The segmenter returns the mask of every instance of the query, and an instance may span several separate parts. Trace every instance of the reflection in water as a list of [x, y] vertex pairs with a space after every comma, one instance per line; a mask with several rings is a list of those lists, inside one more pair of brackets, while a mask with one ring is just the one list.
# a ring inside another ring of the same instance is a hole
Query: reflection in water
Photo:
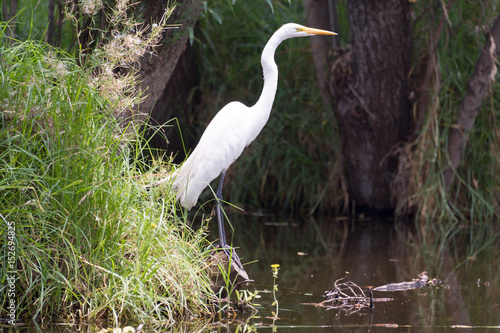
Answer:
[[[231, 221], [236, 231], [233, 240], [244, 262], [252, 262], [245, 266], [250, 278], [256, 281], [249, 287], [261, 290], [270, 290], [272, 283], [271, 264], [280, 264], [279, 294], [280, 318], [276, 323], [278, 329], [295, 325], [301, 327], [299, 332], [318, 331], [343, 327], [348, 331], [367, 331], [367, 326], [377, 330], [380, 324], [384, 327], [404, 327], [427, 331], [429, 327], [441, 331], [456, 331], [460, 326], [451, 325], [478, 326], [499, 325], [498, 283], [500, 276], [498, 261], [493, 255], [495, 251], [484, 251], [483, 257], [477, 256], [474, 261], [463, 265], [465, 258], [459, 259], [460, 248], [453, 250], [454, 256], [448, 248], [440, 253], [429, 253], [425, 247], [408, 246], [404, 233], [395, 231], [392, 221], [363, 221], [355, 222], [332, 220], [317, 221], [313, 219], [298, 222], [293, 220], [275, 220], [267, 216], [231, 216]], [[367, 309], [350, 316], [341, 311], [330, 311], [309, 305], [324, 300], [325, 292], [332, 289], [335, 281], [349, 272], [349, 279], [365, 289], [401, 281], [410, 281], [423, 271], [428, 271], [430, 276], [442, 279], [450, 288], [425, 288], [394, 293], [374, 292], [374, 297], [389, 297], [395, 300], [391, 302], [377, 303], [373, 310]], [[270, 294], [262, 293], [258, 317], [251, 320], [255, 327], [271, 325], [271, 321], [267, 320], [272, 310]], [[480, 279], [488, 284], [477, 284], [475, 279]], [[492, 259], [497, 262], [491, 267]]]

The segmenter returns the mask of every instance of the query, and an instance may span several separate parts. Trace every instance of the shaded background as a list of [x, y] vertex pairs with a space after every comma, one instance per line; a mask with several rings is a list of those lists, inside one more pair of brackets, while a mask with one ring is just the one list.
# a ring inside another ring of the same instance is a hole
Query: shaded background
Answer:
[[[229, 171], [226, 198], [248, 210], [273, 210], [277, 212], [325, 212], [338, 214], [363, 213], [413, 219], [424, 225], [434, 221], [488, 219], [499, 216], [497, 102], [498, 86], [495, 82], [496, 41], [500, 32], [500, 25], [496, 20], [498, 10], [497, 1], [343, 1], [339, 0], [273, 1], [216, 1], [178, 0], [168, 22], [179, 29], [168, 29], [156, 54], [148, 54], [141, 62], [141, 88], [145, 93], [145, 99], [132, 114], [138, 119], [150, 115], [152, 143], [160, 156], [173, 156], [176, 163], [180, 163], [194, 146], [210, 119], [227, 102], [238, 100], [250, 105], [257, 100], [262, 84], [260, 53], [271, 34], [284, 23], [291, 21], [338, 31], [337, 38], [288, 39], [277, 51], [276, 58], [280, 71], [279, 87], [271, 117], [263, 132]], [[64, 18], [64, 2], [54, 0], [36, 1], [2, 1], [2, 18], [7, 20], [15, 16], [8, 33], [18, 38], [41, 38], [74, 53], [77, 39], [91, 52], [105, 26], [105, 10], [112, 4], [105, 2], [101, 11], [91, 17], [81, 16], [78, 37]], [[157, 20], [166, 10], [164, 2], [147, 0], [136, 6], [134, 13], [146, 22]], [[75, 0], [67, 5], [79, 6]]]

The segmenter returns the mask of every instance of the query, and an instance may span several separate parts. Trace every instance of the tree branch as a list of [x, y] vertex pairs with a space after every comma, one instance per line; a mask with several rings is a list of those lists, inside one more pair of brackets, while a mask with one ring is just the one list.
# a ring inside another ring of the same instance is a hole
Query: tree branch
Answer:
[[421, 87], [420, 96], [420, 100], [417, 105], [417, 109], [416, 116], [414, 121], [412, 137], [411, 141], [414, 141], [419, 136], [423, 126], [425, 116], [427, 111], [432, 109], [428, 109], [432, 103], [432, 99], [430, 91], [433, 89], [439, 89], [440, 69], [437, 63], [437, 48], [440, 38], [440, 36], [444, 28], [447, 16], [447, 13], [451, 8], [455, 0], [449, 0], [446, 6], [442, 5], [443, 12], [441, 18], [435, 31], [429, 38], [429, 44], [425, 74]]
[[464, 149], [469, 137], [470, 132], [482, 102], [488, 92], [488, 85], [494, 80], [497, 69], [496, 64], [498, 56], [500, 52], [500, 13], [494, 23], [488, 35], [480, 56], [476, 64], [475, 70], [472, 76], [469, 80], [467, 91], [464, 99], [458, 111], [457, 124], [450, 130], [448, 145], [449, 163], [444, 172], [444, 185], [447, 192], [448, 192], [453, 181], [455, 172], [461, 161]]

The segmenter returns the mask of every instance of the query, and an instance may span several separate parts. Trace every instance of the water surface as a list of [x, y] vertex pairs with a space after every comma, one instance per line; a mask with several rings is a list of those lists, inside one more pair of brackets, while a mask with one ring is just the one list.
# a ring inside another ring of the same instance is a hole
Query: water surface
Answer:
[[[413, 243], [405, 232], [396, 232], [392, 221], [373, 220], [352, 222], [326, 218], [321, 221], [311, 219], [299, 222], [289, 219], [277, 219], [267, 216], [235, 216], [230, 218], [235, 229], [234, 243], [243, 262], [256, 261], [245, 266], [250, 278], [254, 280], [248, 289], [261, 291], [256, 315], [246, 321], [235, 320], [219, 330], [224, 331], [246, 331], [323, 332], [337, 331], [342, 332], [447, 332], [500, 330], [499, 280], [500, 274], [497, 243], [472, 257], [466, 257], [468, 244], [455, 244], [451, 247], [441, 247], [435, 244], [424, 246]], [[336, 280], [348, 275], [346, 279], [360, 286], [369, 296], [369, 288], [387, 284], [417, 279], [422, 271], [427, 271], [429, 277], [442, 280], [442, 286], [395, 292], [373, 292], [374, 298], [392, 298], [384, 302], [375, 302], [373, 308], [346, 307], [341, 309], [329, 309], [315, 305], [325, 300], [325, 292], [332, 289]], [[275, 309], [271, 293], [273, 281], [271, 264], [279, 264], [278, 291], [279, 319], [272, 319], [272, 313]]]

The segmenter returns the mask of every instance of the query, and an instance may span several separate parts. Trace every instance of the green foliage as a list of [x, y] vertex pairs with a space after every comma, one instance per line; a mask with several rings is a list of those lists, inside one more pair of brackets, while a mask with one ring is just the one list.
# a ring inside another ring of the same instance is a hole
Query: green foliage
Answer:
[[[466, 93], [469, 79], [472, 75], [485, 41], [485, 33], [497, 15], [493, 3], [468, 1], [456, 3], [447, 11], [443, 10], [443, 2], [419, 2], [413, 7], [415, 19], [413, 23], [414, 47], [413, 89], [418, 95], [422, 89], [429, 89], [430, 100], [420, 99], [415, 102], [414, 111], [424, 102], [425, 118], [415, 141], [411, 143], [413, 157], [410, 163], [412, 184], [409, 195], [404, 204], [409, 204], [414, 212], [419, 244], [423, 258], [432, 257], [435, 253], [445, 254], [450, 244], [466, 250], [456, 254], [458, 258], [468, 258], [463, 262], [474, 261], [479, 253], [498, 243], [497, 220], [500, 216], [499, 178], [500, 164], [498, 146], [499, 132], [497, 126], [500, 116], [494, 111], [500, 107], [498, 98], [500, 85], [493, 81], [490, 87], [490, 96], [485, 100], [476, 118], [451, 190], [447, 193], [443, 185], [443, 173], [448, 164], [448, 150], [449, 130], [456, 124], [458, 111]], [[429, 45], [440, 21], [444, 19], [444, 29], [440, 35], [435, 54], [436, 62], [431, 82], [425, 83], [423, 78], [429, 59]], [[443, 256], [436, 256], [434, 262], [437, 266], [443, 265]]]
[[[428, 106], [427, 118], [420, 135], [418, 144], [424, 157], [421, 162], [429, 164], [424, 167], [431, 169], [425, 174], [433, 179], [428, 182], [428, 186], [441, 186], [442, 168], [447, 165], [448, 129], [455, 124], [458, 110], [466, 92], [468, 82], [485, 41], [485, 28], [491, 26], [497, 14], [494, 10], [493, 3], [483, 3], [479, 7], [476, 2], [471, 1], [457, 3], [445, 14], [437, 4], [431, 9], [423, 5], [414, 7], [418, 18], [414, 27], [416, 53], [416, 69], [421, 71], [424, 57], [423, 52], [428, 46], [429, 37], [423, 31], [435, 29], [442, 16], [446, 17], [445, 28], [441, 34], [436, 52], [439, 71], [437, 79], [439, 88], [432, 92], [435, 104]], [[483, 104], [472, 130], [462, 163], [449, 199], [457, 205], [454, 215], [458, 218], [468, 216], [472, 218], [487, 219], [499, 216], [498, 176], [499, 156], [496, 147], [498, 114], [494, 112], [499, 106], [496, 96], [499, 92], [499, 85], [494, 83], [490, 86], [491, 96]], [[421, 190], [437, 194], [440, 190], [431, 191], [428, 187]], [[433, 15], [418, 15], [432, 9]]]
[[[227, 198], [234, 204], [244, 203], [244, 209], [272, 209], [283, 212], [298, 211], [311, 211], [338, 208], [343, 198], [340, 189], [340, 171], [337, 127], [333, 114], [323, 102], [316, 83], [315, 71], [307, 38], [294, 38], [282, 43], [275, 54], [280, 73], [278, 90], [269, 122], [255, 141], [231, 167], [227, 176], [230, 186], [226, 187]], [[230, 101], [238, 100], [250, 106], [256, 102], [263, 86], [260, 58], [263, 47], [270, 37], [282, 24], [290, 22], [304, 23], [302, 1], [273, 1], [274, 14], [268, 6], [258, 6], [248, 1], [237, 1], [231, 6], [211, 7], [213, 11], [218, 9], [222, 24], [209, 15], [201, 21], [199, 30], [200, 40], [195, 46], [199, 57], [201, 81], [203, 120], [207, 125], [218, 110]]]
[[[29, 39], [36, 40], [43, 40], [49, 26], [48, 9], [48, 0], [17, 0], [17, 15], [13, 18], [12, 22], [14, 26], [15, 37], [19, 40], [25, 40]], [[55, 17], [55, 45], [67, 50], [74, 50], [77, 45], [76, 41], [74, 40], [75, 36], [74, 27], [71, 21], [67, 20], [63, 10], [65, 1], [56, 2]]]
[[[94, 72], [84, 70], [67, 54], [39, 42], [29, 41], [8, 41], [0, 35], [0, 212], [0, 262], [13, 264], [0, 266], [0, 316], [5, 319], [9, 302], [16, 300], [16, 318], [53, 319], [111, 319], [115, 324], [151, 320], [168, 326], [178, 316], [195, 316], [210, 313], [206, 301], [210, 286], [205, 260], [209, 253], [201, 249], [206, 247], [205, 229], [191, 230], [182, 216], [175, 216], [174, 199], [155, 189], [146, 192], [141, 153], [148, 148], [140, 145], [142, 134], [132, 125], [124, 129], [115, 116], [115, 104], [103, 93], [102, 86], [93, 86]], [[9, 295], [7, 278], [15, 275], [15, 296]], [[15, 233], [14, 248], [10, 247], [7, 236], [12, 229]], [[16, 261], [8, 261], [14, 252]]]

